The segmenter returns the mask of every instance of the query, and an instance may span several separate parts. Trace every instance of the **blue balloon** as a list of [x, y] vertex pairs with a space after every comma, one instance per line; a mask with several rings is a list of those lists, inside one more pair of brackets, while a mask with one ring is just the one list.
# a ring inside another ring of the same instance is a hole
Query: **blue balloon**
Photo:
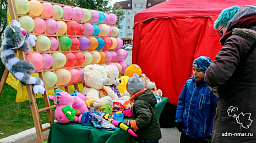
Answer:
[[105, 19], [105, 14], [102, 12], [98, 12], [99, 14], [99, 18], [97, 22], [98, 23], [103, 23]]
[[100, 34], [100, 29], [97, 25], [93, 24], [92, 25], [94, 28], [94, 33], [93, 31], [92, 36], [98, 36], [99, 32]]
[[94, 50], [100, 50], [105, 46], [105, 42], [102, 38], [98, 37], [95, 38], [98, 40], [98, 47]]

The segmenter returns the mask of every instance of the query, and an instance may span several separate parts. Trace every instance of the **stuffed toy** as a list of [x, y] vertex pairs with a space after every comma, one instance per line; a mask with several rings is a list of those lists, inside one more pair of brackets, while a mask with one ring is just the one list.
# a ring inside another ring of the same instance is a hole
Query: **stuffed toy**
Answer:
[[106, 83], [106, 87], [112, 88], [111, 89], [115, 92], [113, 93], [115, 97], [113, 98], [116, 99], [121, 97], [121, 96], [119, 91], [117, 87], [117, 84], [118, 86], [121, 82], [121, 80], [119, 78], [119, 72], [118, 68], [114, 65], [109, 65], [105, 66], [105, 68], [107, 75], [110, 80], [110, 81], [107, 85]]
[[[121, 94], [124, 93], [126, 90], [126, 85], [128, 82], [129, 76], [124, 76], [126, 75], [120, 77], [121, 83], [117, 86], [119, 91]], [[121, 96], [122, 96], [123, 95], [121, 95]]]
[[89, 110], [85, 101], [88, 99], [87, 97], [80, 93], [76, 90], [75, 90], [73, 94], [70, 95], [72, 96], [74, 101], [73, 100], [72, 108], [75, 109], [76, 113], [76, 115], [79, 115], [83, 113], [84, 112], [88, 112]]
[[131, 64], [133, 65], [129, 65], [126, 69], [124, 75], [126, 76], [133, 77], [133, 74], [136, 73], [140, 76], [141, 76], [142, 72], [141, 68], [137, 65], [135, 64]]
[[16, 21], [12, 21], [12, 24], [8, 25], [5, 30], [2, 42], [1, 51], [1, 58], [3, 63], [13, 76], [21, 82], [21, 85], [30, 84], [34, 85], [33, 86], [33, 92], [36, 94], [41, 93], [39, 94], [44, 94], [45, 89], [43, 81], [38, 77], [34, 77], [27, 74], [29, 73], [30, 74], [35, 72], [35, 68], [33, 64], [29, 62], [25, 61], [20, 61], [16, 55], [14, 50], [19, 48], [24, 51], [27, 52], [31, 50], [30, 45], [35, 47], [35, 43], [36, 37], [33, 35], [30, 36], [29, 32], [26, 31], [20, 27], [20, 23]]

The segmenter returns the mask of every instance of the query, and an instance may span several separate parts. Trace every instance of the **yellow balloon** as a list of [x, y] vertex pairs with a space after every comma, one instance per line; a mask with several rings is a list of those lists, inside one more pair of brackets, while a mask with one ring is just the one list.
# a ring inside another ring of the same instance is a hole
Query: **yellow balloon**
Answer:
[[19, 18], [19, 21], [21, 25], [21, 28], [25, 29], [25, 30], [30, 32], [33, 31], [33, 30], [35, 26], [35, 22], [34, 21], [31, 17], [27, 16], [23, 16]]
[[56, 74], [50, 71], [48, 71], [43, 74], [44, 76], [44, 83], [46, 87], [53, 87], [57, 82], [57, 78]]
[[85, 60], [83, 64], [83, 66], [91, 64], [91, 63], [93, 59], [93, 57], [91, 53], [87, 51], [86, 51], [81, 52], [85, 55]]
[[68, 84], [71, 79], [71, 74], [68, 70], [64, 69], [60, 69], [56, 71], [57, 79], [57, 85], [63, 85]]
[[31, 0], [33, 1], [30, 1], [30, 15], [33, 16], [40, 16], [43, 10], [43, 6], [42, 5], [39, 1], [35, 0]]
[[47, 36], [39, 35], [41, 36], [37, 36], [36, 45], [38, 51], [45, 51], [49, 50], [51, 46], [51, 42], [49, 38]]
[[115, 26], [112, 26], [113, 30], [112, 38], [113, 37], [118, 37], [119, 33], [119, 29]]
[[84, 22], [88, 22], [91, 18], [91, 12], [87, 9], [83, 9], [84, 13], [84, 16], [81, 21]]
[[30, 9], [30, 2], [29, 4], [28, 0], [15, 0], [15, 5], [17, 12], [17, 14], [24, 14], [24, 15], [28, 13]]
[[55, 52], [57, 53], [52, 54], [53, 62], [52, 67], [55, 68], [59, 68], [63, 67], [66, 63], [66, 56], [64, 54], [60, 52]]
[[115, 39], [116, 38], [110, 37], [113, 43], [110, 49], [115, 49], [117, 45], [117, 40]]
[[90, 51], [91, 55], [92, 53], [93, 59], [91, 63], [92, 64], [98, 64], [100, 62], [101, 58], [101, 56], [99, 52], [95, 51]]
[[56, 19], [61, 19], [63, 16], [63, 11], [62, 7], [58, 5], [54, 5], [53, 8], [54, 6], [54, 10], [53, 17]]
[[57, 34], [64, 35], [65, 34], [67, 30], [67, 26], [65, 22], [61, 21], [57, 21], [58, 25], [58, 26]]
[[109, 26], [105, 24], [99, 24], [98, 26], [100, 29], [100, 34], [99, 32], [98, 36], [107, 36], [109, 34], [110, 30]]

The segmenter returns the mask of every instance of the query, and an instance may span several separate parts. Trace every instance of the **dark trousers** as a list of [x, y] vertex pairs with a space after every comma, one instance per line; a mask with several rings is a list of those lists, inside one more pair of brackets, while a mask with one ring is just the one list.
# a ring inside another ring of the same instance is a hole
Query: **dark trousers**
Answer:
[[188, 136], [184, 133], [182, 132], [180, 139], [180, 143], [210, 143], [208, 141], [199, 139], [200, 138], [193, 138]]

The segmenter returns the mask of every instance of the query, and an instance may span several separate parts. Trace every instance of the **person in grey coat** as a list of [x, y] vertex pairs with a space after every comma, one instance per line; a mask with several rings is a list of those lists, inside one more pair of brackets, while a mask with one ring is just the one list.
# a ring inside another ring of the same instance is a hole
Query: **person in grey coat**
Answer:
[[[224, 47], [219, 52], [214, 60], [205, 73], [205, 80], [208, 86], [216, 88], [212, 88], [217, 90], [218, 94], [217, 109], [214, 121], [212, 135], [212, 143], [256, 143], [256, 48], [251, 50], [250, 49], [256, 46], [256, 7], [247, 5], [241, 8], [237, 11], [229, 22], [224, 25], [214, 25], [219, 29], [218, 33], [223, 37], [219, 40]], [[224, 17], [221, 13], [218, 19]]]

